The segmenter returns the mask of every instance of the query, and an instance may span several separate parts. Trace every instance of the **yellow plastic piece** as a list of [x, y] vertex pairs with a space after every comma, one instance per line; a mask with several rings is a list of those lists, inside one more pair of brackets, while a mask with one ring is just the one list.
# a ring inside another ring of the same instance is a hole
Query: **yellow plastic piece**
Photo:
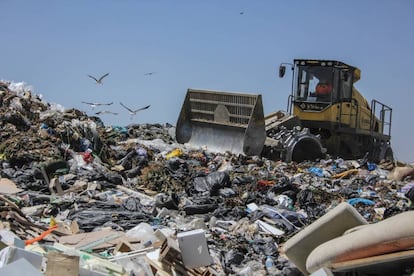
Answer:
[[172, 150], [171, 152], [166, 155], [166, 159], [169, 160], [171, 158], [175, 157], [179, 157], [183, 155], [183, 151], [182, 150], [177, 148], [177, 149]]

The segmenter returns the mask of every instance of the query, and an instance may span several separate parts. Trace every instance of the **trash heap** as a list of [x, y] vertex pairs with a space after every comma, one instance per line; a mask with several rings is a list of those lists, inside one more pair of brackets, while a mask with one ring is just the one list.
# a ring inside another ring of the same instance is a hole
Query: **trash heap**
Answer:
[[61, 106], [47, 103], [22, 85], [0, 81], [0, 206], [1, 210], [0, 233], [0, 273], [17, 271], [34, 275], [49, 275], [66, 269], [68, 275], [209, 275], [303, 275], [284, 253], [282, 247], [286, 241], [343, 202], [350, 204], [371, 224], [410, 210], [414, 194], [414, 169], [412, 165], [401, 163], [371, 163], [366, 160], [347, 160], [331, 158], [299, 163], [290, 163], [227, 153], [214, 153], [202, 148], [190, 148], [175, 142], [174, 126], [169, 124], [134, 124], [127, 126], [105, 126], [101, 120], [76, 109], [65, 110]]

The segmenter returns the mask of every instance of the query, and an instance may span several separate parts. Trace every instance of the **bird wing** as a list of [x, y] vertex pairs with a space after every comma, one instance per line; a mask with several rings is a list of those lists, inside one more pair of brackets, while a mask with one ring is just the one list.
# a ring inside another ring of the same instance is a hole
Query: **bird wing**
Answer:
[[97, 106], [106, 105], [108, 106], [113, 104], [113, 102], [107, 103], [95, 103], [82, 101], [82, 103], [88, 104], [89, 105], [93, 105]]
[[87, 76], [91, 78], [97, 82], [99, 81], [93, 76], [89, 75], [88, 75]]
[[135, 112], [126, 106], [121, 102], [120, 103], [121, 107], [122, 106], [132, 113], [136, 113]]
[[104, 78], [110, 74], [108, 73], [105, 74], [99, 78], [98, 82], [101, 82], [103, 78]]
[[149, 105], [138, 109], [134, 111], [134, 113], [142, 110], [143, 110], [147, 109], [151, 106]]
[[108, 111], [100, 111], [95, 113], [96, 115], [105, 114], [110, 114], [117, 115], [119, 114], [114, 112]]

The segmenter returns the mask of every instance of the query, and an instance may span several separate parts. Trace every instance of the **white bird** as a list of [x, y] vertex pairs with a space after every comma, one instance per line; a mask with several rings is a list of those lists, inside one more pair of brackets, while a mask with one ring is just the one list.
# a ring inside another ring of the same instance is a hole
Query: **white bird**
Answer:
[[89, 75], [87, 76], [93, 79], [98, 84], [102, 84], [102, 82], [103, 78], [104, 78], [110, 74], [108, 73], [105, 74], [98, 79], [93, 76]]
[[113, 102], [107, 103], [98, 103], [88, 102], [82, 101], [82, 103], [90, 105], [93, 110], [95, 107], [104, 105], [108, 106], [113, 104]]
[[135, 110], [133, 110], [126, 106], [121, 102], [120, 101], [120, 105], [126, 109], [130, 112], [131, 118], [131, 120], [133, 116], [136, 115], [137, 112], [147, 109], [151, 106], [149, 105], [148, 105], [144, 107], [139, 108]]
[[146, 72], [148, 73], [145, 73], [143, 74], [149, 76], [154, 74], [157, 72]]
[[114, 112], [108, 111], [101, 111], [94, 113], [97, 115], [111, 114], [113, 115], [117, 115], [119, 114]]

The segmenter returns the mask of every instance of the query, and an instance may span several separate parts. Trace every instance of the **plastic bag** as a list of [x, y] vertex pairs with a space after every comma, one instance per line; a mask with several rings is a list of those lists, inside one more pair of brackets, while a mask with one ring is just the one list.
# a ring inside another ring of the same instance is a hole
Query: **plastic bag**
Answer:
[[240, 265], [244, 259], [244, 255], [246, 255], [234, 249], [232, 249], [226, 253], [225, 256], [225, 261], [226, 265]]
[[208, 191], [211, 195], [217, 195], [219, 190], [229, 185], [230, 184], [230, 180], [229, 175], [225, 172], [214, 172], [212, 173], [211, 173], [205, 177], [198, 177], [194, 178], [193, 183], [193, 185], [196, 191], [201, 193], [204, 192]]
[[179, 198], [176, 193], [172, 193], [168, 195], [163, 193], [160, 193], [156, 195], [155, 200], [155, 206], [160, 208], [164, 207], [168, 209], [171, 209], [178, 210]]
[[141, 240], [142, 244], [144, 247], [148, 246], [152, 244], [158, 240], [154, 233], [154, 230], [148, 223], [142, 222], [141, 223], [126, 232], [126, 236], [136, 238]]

